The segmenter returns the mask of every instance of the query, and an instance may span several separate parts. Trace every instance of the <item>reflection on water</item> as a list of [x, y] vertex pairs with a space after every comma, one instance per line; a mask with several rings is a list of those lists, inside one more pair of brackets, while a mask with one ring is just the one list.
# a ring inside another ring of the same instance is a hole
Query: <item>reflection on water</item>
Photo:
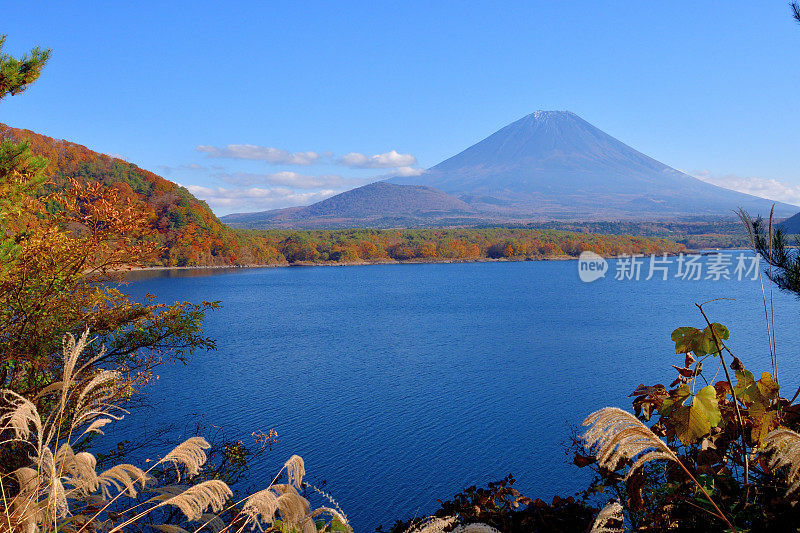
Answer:
[[185, 278], [213, 276], [223, 274], [239, 273], [249, 269], [238, 267], [216, 267], [212, 268], [174, 268], [133, 270], [123, 273], [123, 281], [128, 282], [140, 281], [159, 278]]

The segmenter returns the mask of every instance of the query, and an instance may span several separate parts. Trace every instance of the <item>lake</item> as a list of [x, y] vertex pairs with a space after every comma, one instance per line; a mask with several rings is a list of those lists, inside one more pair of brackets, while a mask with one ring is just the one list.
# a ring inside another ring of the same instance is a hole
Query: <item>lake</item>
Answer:
[[[218, 341], [219, 351], [196, 354], [186, 366], [175, 364], [159, 370], [160, 377], [148, 390], [161, 419], [183, 427], [197, 416], [248, 437], [255, 430], [277, 429], [279, 441], [249, 478], [254, 485], [265, 485], [293, 452], [305, 458], [309, 481], [326, 485], [359, 531], [373, 531], [376, 525], [436, 510], [436, 499], [447, 499], [471, 484], [483, 485], [513, 472], [522, 494], [545, 499], [574, 493], [586, 483], [588, 474], [569, 463], [563, 449], [572, 425], [580, 423], [589, 412], [608, 405], [630, 408], [630, 394], [638, 384], [670, 383], [676, 375], [669, 365], [683, 362], [675, 353], [669, 334], [678, 326], [705, 324], [694, 303], [724, 297], [737, 300], [714, 302], [705, 307], [711, 319], [731, 327], [730, 347], [755, 374], [770, 369], [761, 290], [759, 281], [675, 279], [676, 265], [672, 263], [669, 280], [614, 280], [619, 261], [612, 259], [607, 276], [589, 284], [579, 280], [576, 261], [507, 262], [245, 269], [149, 273], [125, 288], [138, 298], [152, 292], [161, 302], [221, 300], [224, 308], [209, 314], [203, 331]], [[790, 398], [798, 384], [795, 325], [800, 301], [776, 291], [774, 295], [777, 342], [781, 374]], [[155, 429], [153, 411], [143, 410], [128, 416], [107, 438], [113, 441], [141, 427]], [[715, 364], [705, 363], [710, 381]]]

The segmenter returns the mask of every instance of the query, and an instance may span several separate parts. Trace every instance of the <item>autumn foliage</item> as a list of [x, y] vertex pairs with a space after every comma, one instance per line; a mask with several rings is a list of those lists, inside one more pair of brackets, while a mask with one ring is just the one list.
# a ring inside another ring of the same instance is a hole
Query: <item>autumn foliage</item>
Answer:
[[233, 264], [237, 261], [239, 244], [232, 231], [219, 221], [204, 202], [198, 200], [184, 188], [155, 174], [120, 159], [93, 151], [80, 145], [0, 124], [0, 139], [29, 142], [32, 154], [48, 159], [46, 173], [51, 181], [37, 194], [44, 195], [70, 188], [71, 184], [98, 184], [111, 191], [119, 201], [140, 204], [147, 218], [147, 226], [152, 230], [153, 242], [158, 245], [159, 251], [148, 263], [169, 266]]
[[[167, 306], [148, 301], [136, 302], [120, 291], [118, 274], [120, 270], [147, 263], [162, 251], [157, 235], [148, 224], [151, 212], [136, 198], [121, 198], [117, 191], [100, 183], [84, 183], [70, 179], [65, 188], [43, 195], [25, 194], [43, 182], [43, 160], [32, 157], [27, 144], [4, 141], [0, 144], [0, 195], [15, 200], [0, 209], [3, 242], [0, 275], [0, 384], [32, 399], [51, 384], [59, 370], [60, 339], [67, 333], [78, 333], [89, 327], [106, 346], [102, 353], [89, 348], [83, 354], [91, 364], [106, 364], [125, 374], [132, 384], [146, 382], [153, 367], [164, 358], [181, 358], [195, 349], [214, 347], [213, 342], [200, 336], [200, 324], [206, 310], [217, 305], [212, 303], [192, 304], [183, 301]], [[46, 411], [47, 406], [36, 400], [37, 408]]]
[[239, 230], [247, 241], [258, 241], [275, 262], [297, 263], [427, 261], [465, 261], [491, 259], [515, 260], [576, 257], [582, 252], [588, 250], [607, 256], [630, 254], [678, 253], [685, 250], [683, 246], [664, 239], [614, 235], [581, 234], [561, 231], [502, 228], [468, 229], [347, 230], [319, 230], [303, 231], [269, 230]]

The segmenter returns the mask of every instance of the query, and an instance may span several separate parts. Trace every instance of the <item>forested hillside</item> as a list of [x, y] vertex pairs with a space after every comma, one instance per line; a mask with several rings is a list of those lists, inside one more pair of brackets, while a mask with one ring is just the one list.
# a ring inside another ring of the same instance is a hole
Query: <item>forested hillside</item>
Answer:
[[260, 259], [251, 251], [243, 254], [243, 249], [232, 230], [223, 225], [204, 202], [197, 199], [184, 188], [155, 174], [126, 161], [93, 151], [81, 145], [0, 124], [0, 138], [30, 142], [33, 153], [49, 160], [48, 172], [53, 180], [46, 189], [57, 189], [66, 186], [70, 178], [88, 182], [100, 182], [117, 190], [120, 198], [143, 202], [151, 213], [151, 223], [163, 248], [159, 260], [160, 264], [169, 266], [234, 264], [243, 260], [256, 262]]

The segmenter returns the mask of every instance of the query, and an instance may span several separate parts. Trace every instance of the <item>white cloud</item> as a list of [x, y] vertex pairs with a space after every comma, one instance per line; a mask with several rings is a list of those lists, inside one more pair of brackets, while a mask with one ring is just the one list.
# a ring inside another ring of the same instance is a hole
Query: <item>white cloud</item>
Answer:
[[346, 178], [336, 174], [315, 176], [302, 174], [290, 171], [281, 171], [276, 173], [266, 174], [260, 174], [245, 172], [220, 172], [212, 174], [212, 176], [232, 185], [243, 186], [249, 186], [259, 184], [265, 184], [285, 186], [303, 189], [338, 188], [361, 185], [373, 180], [362, 178]]
[[186, 188], [198, 198], [207, 202], [216, 212], [222, 213], [265, 210], [307, 205], [317, 202], [334, 195], [341, 191], [328, 189], [312, 192], [300, 192], [284, 187], [262, 188], [255, 187], [243, 188], [208, 187], [196, 185], [190, 185]]
[[409, 167], [417, 163], [417, 158], [410, 154], [400, 154], [394, 149], [389, 152], [368, 156], [364, 154], [352, 152], [339, 158], [339, 164], [353, 168], [384, 168]]
[[[232, 144], [225, 147], [217, 147], [209, 145], [198, 145], [195, 150], [204, 154], [211, 158], [223, 158], [265, 161], [272, 164], [298, 165], [305, 166], [324, 162], [334, 157], [333, 153], [329, 151], [318, 153], [313, 151], [297, 152], [290, 152], [278, 148], [248, 144]], [[336, 159], [334, 163], [352, 168], [372, 169], [410, 167], [417, 163], [417, 158], [410, 154], [402, 154], [394, 150], [380, 154], [370, 155], [354, 152], [349, 153]]]
[[404, 177], [408, 177], [417, 176], [421, 175], [426, 172], [424, 169], [420, 169], [407, 166], [402, 166], [391, 172], [386, 176], [395, 177], [393, 176]]
[[[217, 180], [221, 186], [189, 185], [185, 187], [197, 197], [206, 201], [218, 214], [275, 209], [313, 204], [340, 192], [382, 179], [373, 175], [368, 177], [345, 177], [338, 174], [311, 175], [286, 169], [271, 173], [258, 173], [228, 169], [211, 165], [207, 167], [195, 164], [172, 166], [162, 166], [163, 172], [184, 171], [203, 171], [208, 179]], [[370, 155], [350, 153], [338, 158], [331, 152], [290, 152], [277, 148], [247, 144], [218, 147], [207, 145], [198, 145], [195, 149], [210, 158], [224, 158], [259, 161], [277, 165], [298, 165], [307, 166], [315, 164], [339, 165], [357, 169], [389, 169], [385, 177], [400, 176], [416, 176], [426, 171], [412, 167], [418, 163], [413, 155], [399, 153], [395, 150], [380, 154]]]
[[245, 144], [243, 145], [229, 145], [223, 148], [216, 147], [208, 145], [200, 145], [196, 147], [196, 151], [206, 153], [208, 157], [219, 158], [227, 158], [265, 161], [274, 164], [300, 165], [306, 166], [316, 162], [320, 156], [316, 152], [310, 151], [290, 153], [289, 151], [271, 147]]
[[697, 178], [717, 186], [763, 198], [800, 206], [800, 186], [790, 184], [774, 179], [751, 177], [744, 177], [733, 175], [726, 175], [716, 176], [705, 170], [691, 173]]

